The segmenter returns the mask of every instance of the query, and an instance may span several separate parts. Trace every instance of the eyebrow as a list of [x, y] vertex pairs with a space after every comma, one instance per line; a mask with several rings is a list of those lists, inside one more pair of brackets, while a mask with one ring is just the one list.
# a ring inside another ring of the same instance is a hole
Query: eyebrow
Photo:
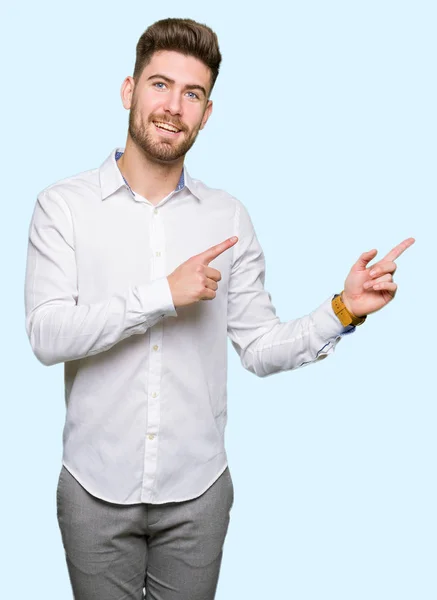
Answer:
[[[196, 84], [187, 84], [183, 89], [190, 90], [196, 89], [201, 91], [204, 95], [205, 96], [207, 96], [206, 90], [203, 86]], [[175, 83], [175, 81], [168, 77], [162, 74], [155, 74], [148, 77], [147, 80], [148, 81], [154, 78], [159, 78], [173, 84]]]

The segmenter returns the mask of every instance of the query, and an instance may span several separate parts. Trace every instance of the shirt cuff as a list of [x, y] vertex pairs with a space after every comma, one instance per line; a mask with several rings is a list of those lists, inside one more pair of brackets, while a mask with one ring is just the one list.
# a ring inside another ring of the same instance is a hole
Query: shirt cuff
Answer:
[[356, 330], [356, 326], [350, 325], [344, 327], [332, 308], [332, 300], [335, 294], [333, 294], [328, 298], [315, 310], [311, 314], [317, 329], [319, 329], [327, 340], [352, 333]]
[[178, 315], [175, 308], [172, 297], [170, 286], [167, 277], [163, 277], [152, 281], [155, 287], [154, 292], [156, 292], [158, 301], [161, 311], [161, 317], [177, 317]]
[[167, 277], [161, 277], [137, 288], [139, 294], [140, 310], [144, 319], [140, 328], [140, 333], [144, 327], [148, 328], [153, 326], [166, 317], [178, 317], [172, 298], [172, 295]]

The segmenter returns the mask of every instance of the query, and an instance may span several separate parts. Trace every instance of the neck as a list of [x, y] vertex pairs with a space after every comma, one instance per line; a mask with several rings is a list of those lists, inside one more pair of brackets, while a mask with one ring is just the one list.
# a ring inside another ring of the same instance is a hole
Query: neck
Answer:
[[128, 134], [125, 150], [123, 154], [117, 162], [119, 169], [133, 191], [145, 198], [154, 204], [156, 204], [175, 189], [179, 181], [183, 167], [184, 160], [184, 156], [171, 163], [159, 162], [155, 161], [146, 155], [132, 140]]

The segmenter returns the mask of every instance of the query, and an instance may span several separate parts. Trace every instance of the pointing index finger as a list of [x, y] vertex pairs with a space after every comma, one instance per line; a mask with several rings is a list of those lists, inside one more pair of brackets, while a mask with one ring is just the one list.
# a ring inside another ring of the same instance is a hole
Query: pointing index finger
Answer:
[[414, 238], [411, 237], [406, 239], [402, 242], [393, 248], [384, 258], [384, 260], [394, 261], [395, 260], [408, 248], [415, 242]]
[[213, 246], [199, 255], [204, 263], [204, 264], [208, 265], [211, 261], [217, 257], [226, 250], [233, 246], [237, 242], [238, 238], [234, 236], [218, 244]]

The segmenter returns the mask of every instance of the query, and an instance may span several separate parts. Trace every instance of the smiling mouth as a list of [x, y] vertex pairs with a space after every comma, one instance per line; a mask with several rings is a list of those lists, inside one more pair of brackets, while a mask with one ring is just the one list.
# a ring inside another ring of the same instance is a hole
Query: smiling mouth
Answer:
[[156, 121], [153, 122], [155, 126], [159, 131], [164, 132], [171, 135], [175, 135], [181, 132], [181, 130], [170, 124], [162, 122]]

